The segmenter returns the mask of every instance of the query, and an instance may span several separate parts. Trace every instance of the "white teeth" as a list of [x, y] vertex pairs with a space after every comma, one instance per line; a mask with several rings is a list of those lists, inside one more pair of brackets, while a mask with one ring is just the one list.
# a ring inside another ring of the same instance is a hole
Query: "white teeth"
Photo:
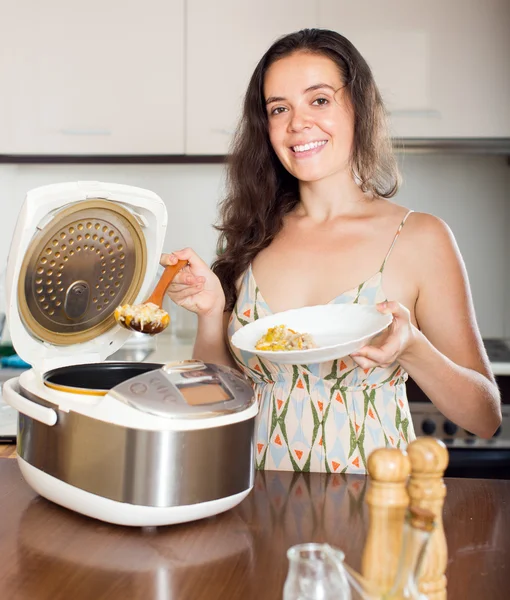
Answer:
[[319, 141], [315, 142], [312, 142], [304, 145], [300, 145], [292, 147], [293, 151], [297, 153], [298, 152], [302, 152], [317, 148], [317, 147], [325, 145], [328, 142], [324, 141]]

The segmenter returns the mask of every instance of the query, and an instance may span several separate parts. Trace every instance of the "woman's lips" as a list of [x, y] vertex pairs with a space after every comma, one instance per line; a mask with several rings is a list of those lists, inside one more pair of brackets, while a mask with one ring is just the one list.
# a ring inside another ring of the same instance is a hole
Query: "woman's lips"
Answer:
[[291, 147], [290, 149], [293, 156], [298, 159], [308, 158], [309, 157], [319, 153], [327, 144], [327, 141], [321, 141], [318, 143], [314, 143], [311, 148], [302, 150], [298, 150], [298, 148], [303, 148], [303, 145], [296, 145]]

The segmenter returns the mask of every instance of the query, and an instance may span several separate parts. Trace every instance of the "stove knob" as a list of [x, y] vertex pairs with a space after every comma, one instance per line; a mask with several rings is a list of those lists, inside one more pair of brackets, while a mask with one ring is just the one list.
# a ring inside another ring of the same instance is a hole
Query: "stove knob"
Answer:
[[449, 435], [454, 436], [458, 429], [458, 426], [454, 423], [448, 420], [446, 420], [443, 425], [443, 429], [446, 434]]
[[435, 422], [431, 419], [425, 419], [422, 424], [422, 429], [423, 433], [427, 435], [431, 435], [435, 432], [436, 428], [436, 426]]

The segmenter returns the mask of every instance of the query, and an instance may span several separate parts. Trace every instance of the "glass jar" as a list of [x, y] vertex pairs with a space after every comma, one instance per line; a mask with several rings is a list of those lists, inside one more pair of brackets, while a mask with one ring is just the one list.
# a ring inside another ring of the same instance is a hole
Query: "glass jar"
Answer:
[[349, 584], [343, 562], [345, 554], [327, 544], [308, 543], [291, 547], [287, 553], [289, 568], [283, 591], [283, 600], [352, 600]]

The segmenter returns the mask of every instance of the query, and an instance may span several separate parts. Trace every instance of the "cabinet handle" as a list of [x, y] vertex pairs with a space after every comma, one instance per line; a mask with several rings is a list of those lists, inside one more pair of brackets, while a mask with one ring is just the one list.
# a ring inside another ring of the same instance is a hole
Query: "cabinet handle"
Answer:
[[6, 403], [19, 412], [49, 426], [55, 425], [57, 421], [57, 413], [51, 409], [40, 405], [27, 399], [19, 394], [19, 393], [15, 388], [17, 378], [13, 378], [8, 380], [3, 384], [2, 393]]
[[75, 136], [107, 136], [112, 134], [111, 130], [101, 129], [61, 129], [60, 133], [64, 135]]

